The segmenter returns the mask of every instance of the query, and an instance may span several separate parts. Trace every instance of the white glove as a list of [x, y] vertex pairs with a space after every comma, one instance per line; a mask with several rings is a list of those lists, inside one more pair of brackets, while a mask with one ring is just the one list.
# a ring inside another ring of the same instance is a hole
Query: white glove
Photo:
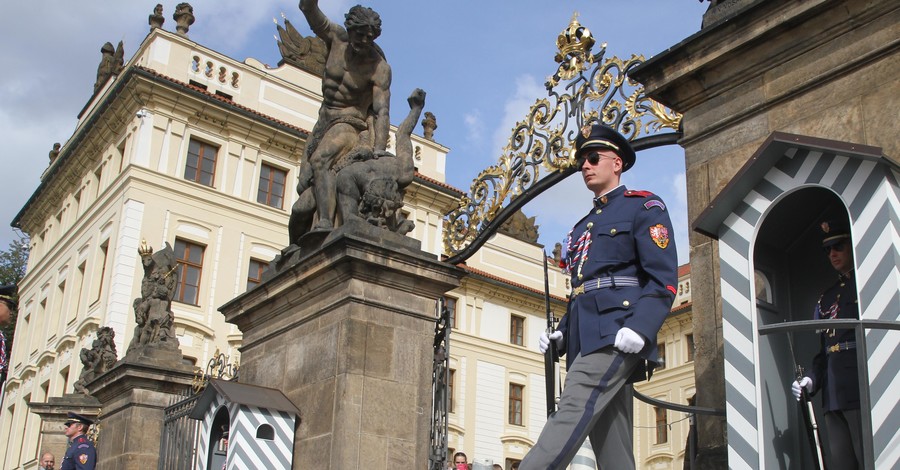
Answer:
[[615, 348], [624, 353], [636, 353], [642, 350], [645, 344], [645, 340], [642, 336], [631, 329], [623, 326], [618, 332], [614, 344]]
[[808, 377], [804, 377], [798, 381], [796, 380], [792, 383], [791, 390], [795, 398], [799, 401], [801, 397], [801, 389], [806, 388], [807, 393], [811, 393], [813, 386], [812, 380]]
[[545, 331], [542, 332], [539, 338], [539, 350], [541, 354], [545, 354], [549, 347], [551, 340], [555, 343], [557, 350], [562, 349], [564, 342], [563, 338], [563, 334], [560, 330], [556, 330], [549, 334]]

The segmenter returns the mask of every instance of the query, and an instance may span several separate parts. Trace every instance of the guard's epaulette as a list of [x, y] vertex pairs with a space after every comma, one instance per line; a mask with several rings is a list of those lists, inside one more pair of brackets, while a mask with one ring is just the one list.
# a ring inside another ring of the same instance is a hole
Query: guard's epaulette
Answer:
[[641, 190], [627, 190], [624, 192], [624, 196], [629, 197], [644, 197], [644, 198], [648, 197], [653, 196], [653, 193], [649, 191]]

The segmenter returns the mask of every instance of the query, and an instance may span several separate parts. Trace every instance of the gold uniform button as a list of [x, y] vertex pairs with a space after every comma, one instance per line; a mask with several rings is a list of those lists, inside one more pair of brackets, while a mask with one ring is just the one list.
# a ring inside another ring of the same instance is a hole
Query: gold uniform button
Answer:
[[614, 228], [610, 230], [611, 235], [612, 234], [616, 234], [617, 232], [618, 231]]
[[598, 213], [598, 215], [602, 213], [602, 209], [598, 209], [596, 212], [597, 215]]
[[583, 275], [581, 274], [580, 275], [579, 273], [578, 278], [580, 281], [583, 277]]
[[592, 221], [591, 223], [590, 221], [587, 225], [587, 229], [591, 229], [593, 225]]
[[626, 300], [624, 301], [623, 302], [623, 306], [628, 307], [630, 304], [631, 303], [627, 300]]

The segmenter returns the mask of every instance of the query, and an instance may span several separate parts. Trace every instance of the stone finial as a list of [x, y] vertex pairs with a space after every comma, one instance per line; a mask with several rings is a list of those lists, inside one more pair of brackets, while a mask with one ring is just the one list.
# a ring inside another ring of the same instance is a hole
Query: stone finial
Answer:
[[195, 19], [192, 6], [186, 2], [177, 4], [173, 18], [176, 22], [176, 28], [177, 34], [184, 37], [188, 37], [189, 27], [194, 23]]
[[560, 263], [562, 255], [562, 244], [558, 242], [554, 244], [554, 248], [552, 252], [552, 256], [557, 265]]
[[153, 13], [149, 15], [148, 22], [152, 31], [152, 29], [161, 28], [165, 20], [163, 13], [163, 7], [161, 4], [157, 4], [153, 11]]
[[58, 156], [60, 152], [61, 144], [58, 142], [53, 144], [52, 149], [49, 153], [49, 156], [50, 164], [52, 164]]
[[424, 136], [426, 139], [433, 140], [434, 132], [438, 126], [434, 114], [430, 112], [425, 112], [425, 117], [421, 123], [423, 127], [424, 131]]

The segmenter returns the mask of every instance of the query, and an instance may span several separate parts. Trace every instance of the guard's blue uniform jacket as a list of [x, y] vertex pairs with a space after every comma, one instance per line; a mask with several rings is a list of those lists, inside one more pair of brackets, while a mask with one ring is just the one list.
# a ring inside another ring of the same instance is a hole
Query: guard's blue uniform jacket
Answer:
[[93, 443], [85, 435], [81, 434], [74, 438], [66, 452], [61, 465], [61, 470], [93, 470], [96, 465], [96, 451]]
[[[859, 381], [855, 332], [851, 329], [829, 329], [820, 333], [821, 349], [813, 360], [813, 366], [808, 375], [813, 381], [813, 395], [821, 389], [823, 396], [823, 407], [825, 411], [860, 409]], [[831, 318], [842, 319], [858, 319], [858, 305], [855, 278], [841, 276], [838, 281], [824, 292], [818, 301], [814, 318], [826, 320]]]
[[[577, 223], [568, 237], [564, 262], [572, 277], [573, 295], [568, 304], [567, 314], [561, 319], [558, 329], [563, 332], [566, 350], [560, 353], [568, 354], [570, 364], [578, 354], [587, 355], [607, 346], [613, 346], [620, 327], [628, 327], [644, 337], [647, 343], [639, 355], [654, 365], [657, 360], [657, 334], [670, 311], [677, 291], [677, 257], [671, 222], [665, 205], [660, 198], [647, 191], [629, 191], [622, 185], [601, 197], [595, 198], [595, 206], [590, 213]], [[612, 286], [592, 290], [578, 294], [578, 287], [611, 276]], [[621, 285], [629, 282], [614, 283], [618, 279], [637, 281], [636, 285]], [[645, 371], [641, 367], [632, 380], [642, 378]]]

